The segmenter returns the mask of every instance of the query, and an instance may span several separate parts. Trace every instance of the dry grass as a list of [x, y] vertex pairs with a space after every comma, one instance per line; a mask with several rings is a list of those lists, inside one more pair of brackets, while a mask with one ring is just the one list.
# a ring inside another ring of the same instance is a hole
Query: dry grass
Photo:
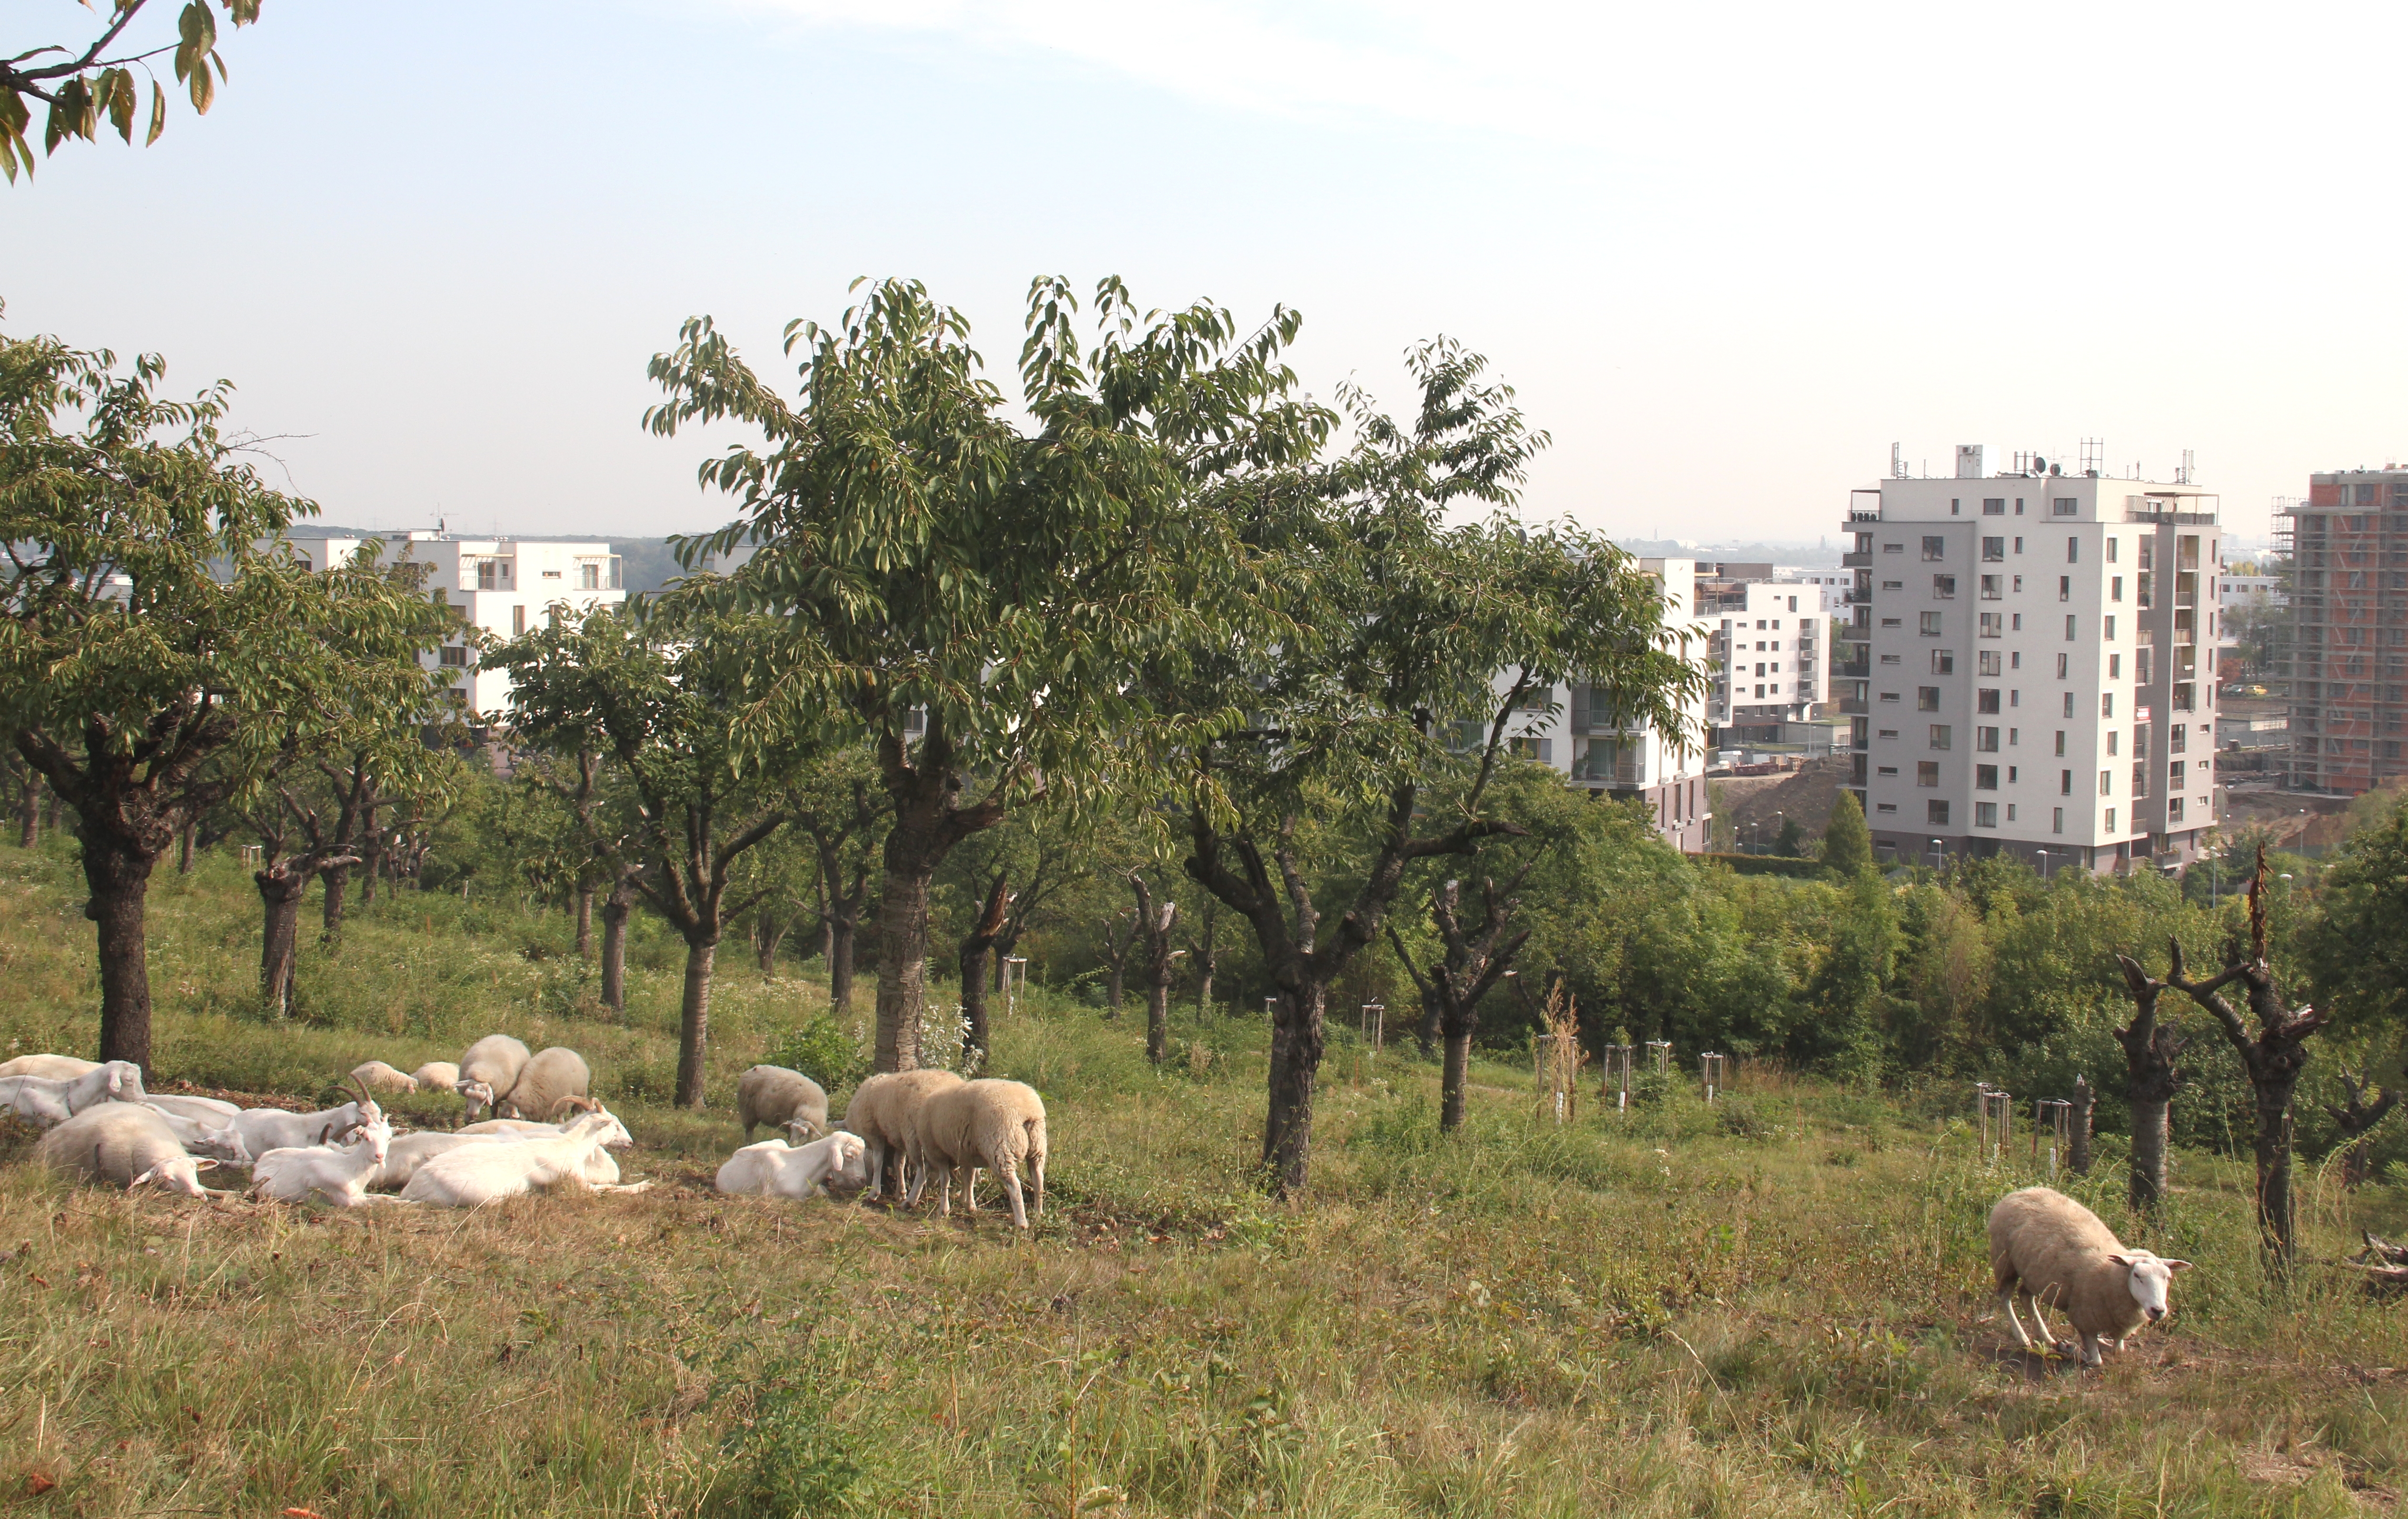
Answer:
[[[319, 1025], [269, 1028], [233, 1014], [251, 971], [243, 884], [229, 873], [165, 886], [157, 909], [163, 1071], [302, 1096], [370, 1053], [408, 1068], [494, 1025], [585, 1048], [640, 1140], [627, 1170], [662, 1181], [649, 1196], [541, 1197], [467, 1216], [388, 1209], [348, 1214], [68, 1189], [23, 1166], [22, 1135], [0, 1148], [0, 1500], [36, 1513], [831, 1514], [2253, 1514], [2387, 1512], [2403, 1486], [2401, 1311], [2368, 1301], [2322, 1266], [2286, 1293], [2263, 1283], [2245, 1234], [2244, 1176], [2229, 1161], [2186, 1154], [2166, 1225], [2132, 1238], [2202, 1264], [2178, 1286], [2176, 1318], [2088, 1380], [2014, 1353], [1983, 1292], [1982, 1213], [2021, 1173], [1978, 1167], [1961, 1125], [1801, 1080], [1766, 1076], [1714, 1112], [1679, 1093], [1561, 1128], [1534, 1123], [1526, 1072], [1484, 1067], [1462, 1141], [1437, 1138], [1434, 1068], [1392, 1053], [1359, 1085], [1332, 1059], [1310, 1205], [1276, 1209], [1247, 1186], [1263, 1074], [1258, 1024], [1179, 1030], [1192, 1048], [1163, 1075], [1145, 1068], [1138, 1028], [1056, 1008], [999, 1029], [997, 1069], [1039, 1083], [1054, 1111], [1054, 1197], [1030, 1240], [997, 1225], [710, 1197], [709, 1170], [737, 1140], [723, 1098], [812, 988], [726, 976], [710, 1113], [659, 1108], [647, 1074], [668, 1061], [672, 965], [642, 970], [629, 1027], [580, 1020], [539, 924], [509, 913], [466, 924], [412, 901], [356, 926], [340, 959], [304, 967]], [[62, 864], [10, 856], [0, 887], [0, 954], [17, 996], [0, 1032], [75, 1049], [90, 1043], [88, 944]], [[2395, 1229], [2404, 1200], [2383, 1187], [2318, 1209], [2309, 1245], [2330, 1258], [2358, 1217]]]

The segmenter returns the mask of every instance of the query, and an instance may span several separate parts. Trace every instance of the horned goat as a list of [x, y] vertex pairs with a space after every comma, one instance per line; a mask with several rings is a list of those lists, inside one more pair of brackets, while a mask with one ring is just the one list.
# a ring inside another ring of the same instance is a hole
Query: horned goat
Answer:
[[317, 1196], [335, 1207], [355, 1207], [365, 1203], [369, 1187], [387, 1160], [394, 1131], [380, 1114], [361, 1127], [358, 1139], [346, 1145], [280, 1148], [260, 1154], [253, 1165], [251, 1197], [299, 1203]]
[[436, 1156], [418, 1170], [400, 1195], [406, 1200], [444, 1207], [477, 1207], [494, 1200], [556, 1186], [586, 1187], [586, 1166], [607, 1144], [633, 1142], [624, 1125], [606, 1110], [582, 1115], [559, 1137], [458, 1147]]

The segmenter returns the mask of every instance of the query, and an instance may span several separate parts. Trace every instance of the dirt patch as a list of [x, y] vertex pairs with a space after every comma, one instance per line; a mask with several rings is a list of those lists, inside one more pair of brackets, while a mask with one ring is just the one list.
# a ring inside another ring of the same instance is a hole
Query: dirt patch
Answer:
[[1811, 761], [1799, 770], [1779, 776], [1730, 778], [1712, 782], [1722, 792], [1722, 806], [1731, 816], [1741, 842], [1770, 841], [1776, 836], [1784, 819], [1796, 819], [1809, 839], [1819, 838], [1826, 828], [1839, 790], [1850, 768], [1847, 756], [1830, 756]]

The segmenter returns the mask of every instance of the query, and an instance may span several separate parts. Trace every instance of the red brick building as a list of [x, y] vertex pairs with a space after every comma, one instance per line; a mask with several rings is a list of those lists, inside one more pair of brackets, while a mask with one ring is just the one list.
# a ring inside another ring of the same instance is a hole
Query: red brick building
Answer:
[[2295, 561], [2294, 627], [2289, 727], [2293, 739], [2290, 782], [2300, 788], [2355, 795], [2408, 771], [2402, 745], [2408, 742], [2408, 470], [2387, 468], [2313, 474], [2308, 501], [2286, 509], [2277, 520], [2278, 542], [2286, 526]]

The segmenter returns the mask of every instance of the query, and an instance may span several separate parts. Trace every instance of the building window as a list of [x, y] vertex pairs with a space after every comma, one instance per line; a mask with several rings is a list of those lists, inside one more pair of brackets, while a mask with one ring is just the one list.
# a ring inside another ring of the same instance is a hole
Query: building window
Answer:
[[2074, 694], [2070, 691], [2063, 694], [2064, 711], [2062, 715], [2069, 719], [2074, 716]]
[[2181, 753], [2186, 752], [2188, 728], [2186, 724], [2175, 724], [2169, 729], [2169, 752]]
[[1917, 786], [1925, 788], [1936, 788], [1940, 782], [1940, 767], [1938, 762], [1926, 761], [1917, 763]]
[[2114, 771], [2110, 769], [2102, 769], [2099, 774], [2099, 795], [2108, 796], [2113, 795], [2112, 784]]
[[1985, 573], [1979, 578], [1979, 593], [1982, 600], [2000, 600], [2003, 595], [2003, 576]]
[[1975, 780], [1975, 788], [1979, 790], [1999, 790], [1999, 768], [1994, 763], [1976, 766]]
[[2169, 792], [2179, 792], [2186, 789], [2185, 780], [2186, 765], [2185, 761], [2173, 761], [2170, 767]]
[[2105, 641], [2113, 642], [2116, 636], [2116, 623], [2114, 616], [2111, 614], [2106, 616], [2103, 621], [2103, 637]]
[[602, 566], [595, 562], [587, 562], [580, 564], [580, 590], [601, 590]]
[[1956, 578], [1952, 575], [1935, 575], [1932, 579], [1932, 595], [1935, 599], [1954, 599], [1956, 590]]
[[2059, 601], [2068, 602], [2071, 598], [2071, 580], [2070, 576], [2059, 576]]
[[1881, 620], [1881, 626], [1885, 628], [1902, 628], [1902, 619], [1896, 617], [1885, 617]]
[[[2111, 577], [2110, 587], [2111, 592], [2110, 598], [2111, 602], [2120, 603], [2122, 600], [2123, 580], [2121, 576]], [[2111, 550], [2113, 545], [2111, 540]]]
[[1917, 687], [1917, 701], [1918, 710], [1928, 711], [1938, 711], [1940, 705], [1941, 688], [1933, 686]]
[[2000, 691], [1996, 688], [1977, 688], [1977, 714], [1995, 715], [2000, 711]]
[[523, 603], [512, 607], [512, 628], [513, 636], [523, 636], [526, 629], [526, 608]]
[[2014, 538], [2014, 552], [2019, 555], [2024, 552], [2024, 539], [2019, 536]]
[[2005, 512], [2005, 498], [1984, 498], [1982, 509], [1984, 515], [2004, 516]]
[[1927, 536], [1922, 538], [1922, 558], [1927, 561], [1939, 561], [1944, 559], [1945, 540], [1943, 536]]
[[447, 645], [439, 649], [439, 666], [451, 668], [465, 668], [467, 664], [467, 651], [464, 646]]
[[1997, 638], [2002, 637], [2002, 615], [1995, 612], [1982, 612], [1978, 618], [1978, 637], [1985, 638]]
[[1977, 726], [1976, 731], [1976, 748], [1978, 752], [1994, 752], [1999, 750], [1999, 729], [1994, 726]]
[[2106, 752], [2111, 757], [2119, 753], [2120, 732], [2116, 730], [2109, 730], [2105, 736], [2106, 741], [2105, 746]]
[[1977, 675], [1996, 678], [2001, 674], [2000, 651], [1985, 650], [1978, 652], [1977, 659]]
[[2068, 679], [2069, 667], [2069, 655], [2061, 652], [2057, 657], [2056, 677], [2060, 680]]
[[2065, 638], [2067, 641], [2075, 641], [2078, 636], [2077, 631], [2077, 618], [2075, 614], [2067, 614], [2065, 621]]
[[1884, 543], [1883, 548], [1884, 552], [1903, 552], [1903, 543]]
[[1983, 562], [2003, 562], [2005, 555], [2005, 538], [2001, 537], [1991, 537], [1987, 536], [1980, 540]]
[[1895, 813], [1897, 810], [1896, 804], [1890, 803], [1877, 803], [1876, 808], [1877, 813]]
[[1929, 729], [1929, 747], [1934, 750], [1945, 751], [1952, 748], [1953, 731], [1950, 724], [1930, 724]]
[[2059, 497], [2053, 499], [2053, 515], [2063, 517], [2075, 515], [2078, 506], [2078, 498], [2067, 498]]
[[2108, 679], [2113, 680], [2120, 679], [2120, 653], [2110, 653], [2108, 657]]
[[1894, 776], [1899, 772], [1896, 766], [1883, 766], [1877, 767], [1877, 773], [1885, 776]]
[[1977, 801], [1974, 805], [1974, 818], [1976, 827], [1998, 827], [1998, 804], [1994, 802], [1983, 802]]
[[2061, 772], [2060, 795], [2071, 795], [2072, 772], [2068, 769]]
[[2052, 809], [2053, 815], [2051, 830], [2053, 834], [2062, 834], [2064, 830], [2064, 810], [2060, 808]]
[[1945, 826], [1950, 823], [1950, 804], [1947, 800], [1933, 799], [1927, 802], [1927, 823], [1933, 825]]
[[1942, 635], [1942, 613], [1935, 611], [1925, 611], [1920, 614], [1919, 630], [1923, 637], [1938, 637]]
[[1941, 675], [1952, 675], [1954, 670], [1954, 661], [1953, 651], [1945, 650], [1933, 650], [1931, 660], [1932, 672]]
[[2116, 832], [2116, 824], [2117, 810], [2114, 808], [2105, 809], [2104, 823], [2105, 831], [2112, 836]]
[[1899, 700], [1899, 693], [1889, 692], [1884, 692], [1879, 695], [1879, 699], [1884, 702], [1896, 702]]
[[2185, 797], [2174, 796], [2170, 798], [2168, 805], [2168, 823], [2179, 823], [2186, 820]]
[[2114, 693], [2101, 693], [2101, 709], [2100, 714], [2103, 719], [2111, 719], [2114, 716]]

